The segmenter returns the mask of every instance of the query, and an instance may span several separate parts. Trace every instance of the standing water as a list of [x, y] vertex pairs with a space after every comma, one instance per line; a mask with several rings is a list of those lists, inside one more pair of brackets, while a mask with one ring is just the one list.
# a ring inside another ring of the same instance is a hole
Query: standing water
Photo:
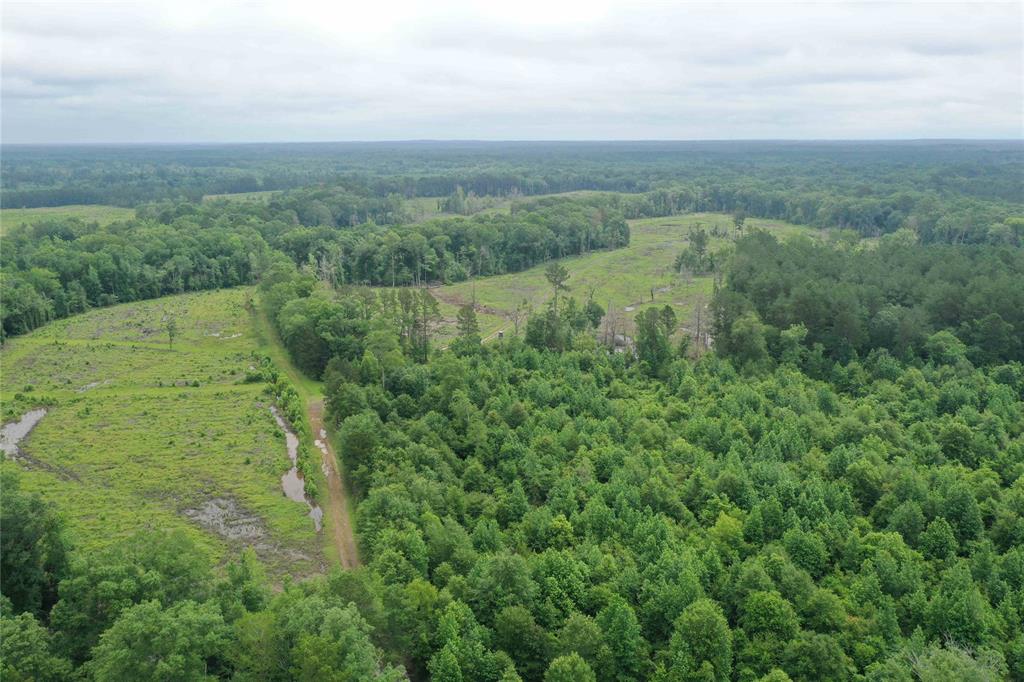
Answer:
[[45, 408], [39, 408], [25, 413], [19, 421], [4, 425], [0, 434], [0, 449], [7, 457], [15, 457], [20, 454], [18, 445], [48, 412]]
[[270, 410], [277, 424], [285, 432], [287, 453], [292, 465], [291, 469], [281, 477], [281, 483], [284, 494], [291, 500], [301, 503], [305, 503], [310, 509], [309, 515], [313, 520], [316, 531], [321, 531], [323, 513], [322, 509], [306, 497], [304, 489], [304, 480], [302, 474], [298, 471], [297, 464], [299, 441], [297, 436], [280, 414], [275, 406], [270, 406]]

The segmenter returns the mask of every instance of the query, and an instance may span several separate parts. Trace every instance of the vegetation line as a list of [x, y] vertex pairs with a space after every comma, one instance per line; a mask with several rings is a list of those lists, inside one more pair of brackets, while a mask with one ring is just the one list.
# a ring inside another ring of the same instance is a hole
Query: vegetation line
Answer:
[[306, 407], [306, 414], [313, 437], [324, 444], [323, 448], [317, 448], [322, 458], [322, 468], [327, 484], [328, 495], [326, 499], [320, 501], [325, 507], [332, 546], [342, 568], [349, 569], [360, 565], [347, 496], [339, 460], [335, 454], [323, 420], [323, 405], [322, 384], [302, 374], [291, 362], [277, 334], [260, 306], [254, 305], [252, 309], [254, 327], [272, 361], [288, 375]]

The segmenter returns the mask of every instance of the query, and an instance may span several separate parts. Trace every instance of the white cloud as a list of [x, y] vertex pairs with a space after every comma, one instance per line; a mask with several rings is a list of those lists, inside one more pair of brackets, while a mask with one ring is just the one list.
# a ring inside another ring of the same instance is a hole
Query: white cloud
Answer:
[[110, 141], [209, 141], [448, 138], [516, 139], [1020, 137], [1022, 133], [1022, 4], [686, 4], [573, 1], [495, 3], [359, 2], [249, 4], [171, 1], [158, 3], [80, 4], [3, 3], [3, 138], [5, 142]]

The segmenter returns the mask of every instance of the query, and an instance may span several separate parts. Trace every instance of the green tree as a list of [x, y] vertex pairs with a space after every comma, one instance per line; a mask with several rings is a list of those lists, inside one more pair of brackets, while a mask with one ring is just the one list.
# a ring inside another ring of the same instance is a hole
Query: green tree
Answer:
[[352, 603], [343, 608], [334, 606], [326, 609], [318, 626], [310, 632], [301, 632], [291, 654], [293, 679], [311, 682], [322, 680], [376, 680], [382, 682], [395, 682], [406, 679], [403, 669], [382, 665], [379, 660], [379, 653], [370, 640], [371, 629]]
[[383, 430], [380, 419], [375, 412], [365, 412], [347, 418], [343, 421], [339, 430], [339, 442], [346, 464], [354, 469], [371, 463], [371, 459], [379, 443], [380, 434]]
[[707, 253], [707, 249], [709, 242], [709, 237], [707, 231], [702, 227], [698, 227], [691, 230], [689, 234], [689, 242], [700, 262], [703, 263]]
[[177, 321], [175, 315], [168, 315], [165, 320], [165, 329], [168, 339], [169, 348], [172, 349], [174, 340], [176, 338], [178, 331]]
[[60, 646], [76, 663], [84, 660], [89, 649], [95, 645], [101, 634], [124, 610], [144, 601], [157, 601], [165, 607], [182, 600], [206, 600], [211, 590], [210, 562], [208, 558], [182, 530], [168, 533], [144, 531], [115, 544], [107, 551], [89, 556], [73, 565], [70, 575], [60, 583], [58, 601], [50, 614], [50, 625], [57, 633]]
[[816, 533], [806, 532], [795, 528], [787, 531], [783, 536], [783, 544], [790, 557], [797, 566], [807, 571], [815, 578], [820, 577], [826, 567], [828, 552], [824, 542]]
[[61, 682], [71, 677], [72, 667], [68, 660], [53, 653], [51, 634], [29, 613], [22, 613], [12, 617], [5, 615], [0, 618], [0, 677], [7, 682]]
[[527, 321], [525, 339], [527, 343], [535, 348], [562, 351], [569, 347], [573, 336], [573, 329], [566, 319], [557, 312], [554, 298], [548, 304], [544, 313], [539, 315], [532, 315]]
[[968, 467], [973, 468], [978, 465], [978, 457], [974, 445], [974, 434], [970, 427], [960, 418], [956, 418], [947, 422], [941, 429], [938, 435], [937, 440], [942, 450], [944, 456], [955, 462], [959, 462]]
[[758, 682], [793, 682], [787, 673], [780, 669], [774, 669], [763, 676], [759, 678]]
[[553, 659], [544, 676], [544, 682], [596, 682], [596, 675], [585, 660], [575, 653]]
[[745, 223], [747, 215], [744, 210], [736, 210], [733, 215], [733, 221], [734, 225], [738, 232], [742, 233]]
[[509, 654], [516, 666], [517, 670], [524, 680], [539, 680], [544, 673], [552, 643], [550, 635], [536, 623], [530, 611], [521, 606], [512, 606], [502, 610], [496, 615], [494, 627], [495, 635], [494, 645]]
[[708, 599], [699, 599], [685, 609], [675, 623], [675, 628], [669, 644], [665, 663], [656, 677], [666, 680], [706, 680], [710, 682], [729, 682], [732, 669], [732, 635], [727, 621], [718, 604]]
[[946, 495], [942, 508], [942, 515], [949, 523], [959, 543], [963, 544], [976, 538], [984, 529], [984, 524], [979, 506], [975, 497], [970, 488], [964, 482], [957, 482], [951, 486]]
[[781, 643], [787, 642], [795, 636], [798, 629], [798, 622], [796, 614], [791, 604], [781, 596], [772, 592], [756, 591], [749, 594], [742, 604], [740, 622], [745, 632], [750, 636], [761, 635], [770, 637]]
[[948, 331], [943, 330], [930, 335], [925, 343], [925, 351], [930, 359], [939, 364], [954, 364], [966, 356], [967, 347], [955, 335]]
[[472, 304], [465, 304], [459, 308], [457, 316], [457, 323], [458, 337], [453, 346], [463, 352], [469, 352], [479, 346], [481, 342], [479, 326], [475, 310]]
[[949, 569], [943, 574], [939, 589], [928, 605], [928, 622], [932, 636], [949, 638], [961, 644], [974, 646], [988, 644], [997, 626], [991, 606], [974, 581], [966, 564], [961, 562]]
[[538, 591], [536, 583], [531, 577], [529, 567], [524, 558], [518, 554], [502, 553], [481, 557], [475, 564], [467, 577], [467, 581], [475, 612], [486, 622], [492, 621], [499, 611], [508, 606], [521, 605], [531, 607]]
[[67, 551], [63, 535], [63, 523], [53, 507], [36, 494], [21, 492], [18, 476], [6, 465], [0, 469], [0, 485], [3, 491], [0, 497], [0, 561], [0, 592], [10, 600], [14, 611], [18, 613], [25, 611], [40, 615], [48, 611], [57, 599], [57, 584], [67, 573]]
[[559, 292], [568, 290], [566, 283], [570, 276], [568, 270], [559, 262], [553, 261], [545, 268], [545, 277], [553, 291], [553, 295], [554, 307], [557, 313], [557, 302]]
[[437, 682], [462, 682], [465, 678], [462, 673], [461, 667], [453, 647], [446, 646], [431, 658], [428, 668], [431, 674], [431, 679]]
[[605, 315], [605, 310], [595, 301], [591, 299], [587, 301], [584, 311], [586, 317], [591, 328], [597, 329]]
[[661, 309], [649, 308], [638, 314], [635, 319], [637, 356], [647, 369], [650, 374], [656, 376], [662, 373], [672, 354], [670, 342], [670, 336], [674, 332], [676, 323], [675, 314], [671, 307], [666, 305]]
[[573, 653], [578, 654], [593, 668], [598, 666], [599, 654], [602, 636], [601, 629], [591, 617], [576, 612], [569, 616], [557, 635], [556, 650], [562, 657]]
[[227, 564], [225, 579], [216, 585], [215, 594], [226, 621], [232, 622], [248, 612], [262, 611], [270, 601], [270, 588], [263, 565], [252, 548], [246, 548], [237, 560]]
[[828, 680], [838, 682], [853, 679], [854, 667], [852, 662], [833, 637], [823, 634], [802, 632], [787, 647], [783, 656], [786, 669], [795, 682], [816, 682], [820, 680]]
[[958, 544], [952, 528], [946, 520], [940, 517], [930, 522], [921, 536], [920, 545], [926, 556], [937, 559], [947, 559], [951, 557], [957, 552]]
[[597, 614], [596, 622], [602, 633], [603, 646], [599, 655], [599, 670], [602, 680], [613, 680], [620, 682], [642, 679], [646, 673], [648, 645], [642, 635], [640, 625], [632, 608], [621, 597], [613, 597], [608, 605]]
[[515, 671], [507, 655], [490, 651], [486, 645], [488, 634], [479, 624], [467, 605], [457, 600], [448, 604], [438, 618], [435, 642], [435, 653], [427, 665], [433, 679], [452, 680], [498, 680]]
[[765, 333], [765, 327], [755, 313], [749, 312], [735, 320], [729, 332], [730, 344], [733, 356], [744, 366], [756, 366], [768, 357]]
[[146, 601], [125, 610], [109, 629], [103, 633], [99, 643], [93, 650], [88, 668], [94, 678], [101, 681], [150, 680], [183, 681], [215, 679], [217, 657], [222, 655], [229, 642], [229, 631], [218, 609], [211, 603], [198, 604], [191, 601], [183, 601], [166, 608], [156, 601]]
[[431, 326], [440, 321], [441, 317], [439, 304], [427, 288], [419, 289], [418, 294], [415, 299], [415, 315], [412, 333], [412, 344], [415, 351], [415, 356], [419, 362], [427, 363], [429, 348]]
[[911, 500], [903, 503], [893, 511], [889, 519], [889, 528], [900, 533], [908, 545], [916, 547], [925, 525], [925, 518], [921, 506], [916, 502]]

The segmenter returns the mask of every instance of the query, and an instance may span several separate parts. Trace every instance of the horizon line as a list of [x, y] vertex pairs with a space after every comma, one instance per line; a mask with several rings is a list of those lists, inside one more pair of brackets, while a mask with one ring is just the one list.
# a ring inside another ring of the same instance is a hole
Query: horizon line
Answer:
[[809, 137], [805, 138], [555, 138], [427, 138], [303, 140], [191, 141], [59, 141], [37, 142], [0, 142], [0, 147], [63, 147], [82, 146], [95, 147], [112, 146], [219, 146], [276, 145], [377, 144], [428, 144], [432, 143], [495, 144], [573, 144], [676, 143], [895, 143], [922, 142], [1011, 142], [1024, 143], [1024, 137], [928, 137], [850, 138]]

